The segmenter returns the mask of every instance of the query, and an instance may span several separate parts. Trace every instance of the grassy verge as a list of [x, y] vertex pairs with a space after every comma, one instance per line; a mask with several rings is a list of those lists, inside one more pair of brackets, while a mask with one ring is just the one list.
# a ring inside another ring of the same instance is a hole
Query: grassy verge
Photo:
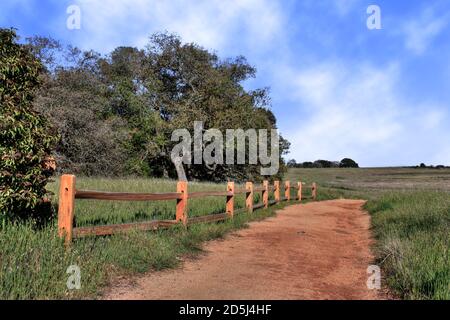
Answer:
[[372, 223], [374, 234], [377, 240], [376, 251], [379, 262], [384, 272], [387, 285], [400, 297], [406, 299], [450, 299], [450, 197], [447, 193], [431, 192], [397, 192], [382, 196], [378, 199], [369, 201], [366, 205], [366, 209], [372, 214]]
[[[56, 235], [56, 221], [40, 230], [36, 230], [31, 224], [11, 225], [3, 225], [0, 231], [0, 299], [74, 299], [95, 298], [112, 277], [122, 274], [130, 274], [175, 267], [178, 265], [181, 256], [194, 255], [200, 252], [201, 244], [205, 241], [222, 237], [228, 232], [245, 227], [247, 222], [261, 219], [274, 214], [275, 210], [286, 205], [285, 203], [263, 210], [257, 210], [251, 215], [244, 213], [237, 214], [233, 220], [217, 223], [193, 225], [188, 228], [179, 227], [155, 232], [135, 232], [107, 237], [94, 237], [75, 240], [70, 250], [65, 250], [63, 243]], [[77, 222], [82, 225], [91, 225], [133, 221], [158, 217], [168, 217], [174, 214], [174, 202], [169, 205], [163, 202], [147, 203], [147, 207], [142, 203], [119, 203], [111, 207], [101, 201], [80, 203], [76, 203]], [[105, 181], [104, 188], [96, 188], [95, 184], [101, 184], [97, 179], [80, 180], [80, 185], [88, 189], [110, 190], [114, 188], [144, 192], [143, 190], [173, 191], [174, 182], [134, 180]], [[190, 203], [191, 215], [209, 214], [220, 211], [225, 208], [225, 199], [219, 197], [204, 201]], [[66, 285], [69, 275], [65, 272], [70, 265], [77, 265], [81, 271], [81, 290], [68, 290]], [[223, 190], [224, 185], [200, 184], [193, 186], [193, 190]], [[161, 190], [156, 183], [166, 184], [166, 190]]]

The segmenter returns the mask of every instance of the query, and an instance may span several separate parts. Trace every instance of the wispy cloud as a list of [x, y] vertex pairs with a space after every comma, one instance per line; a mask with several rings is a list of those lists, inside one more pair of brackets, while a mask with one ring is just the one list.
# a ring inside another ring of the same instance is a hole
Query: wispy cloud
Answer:
[[291, 90], [296, 92], [298, 105], [308, 109], [307, 115], [300, 121], [297, 129], [289, 132], [293, 145], [292, 157], [301, 160], [314, 160], [319, 158], [337, 160], [347, 157], [354, 157], [364, 166], [386, 165], [405, 165], [420, 161], [425, 156], [447, 164], [450, 160], [441, 151], [447, 143], [437, 137], [433, 140], [428, 138], [434, 134], [450, 134], [450, 130], [445, 123], [445, 106], [427, 105], [409, 105], [408, 100], [398, 94], [397, 86], [402, 73], [397, 63], [382, 68], [367, 64], [352, 65], [344, 62], [333, 61], [292, 73], [289, 79], [292, 86]]
[[432, 42], [449, 24], [449, 15], [437, 16], [432, 9], [427, 9], [417, 19], [412, 19], [404, 24], [402, 28], [402, 32], [405, 37], [405, 47], [418, 55], [425, 53], [425, 52]]
[[76, 2], [81, 6], [83, 19], [82, 30], [79, 35], [82, 45], [102, 51], [106, 51], [125, 42], [129, 45], [142, 46], [146, 43], [149, 35], [154, 32], [167, 30], [179, 34], [186, 42], [195, 42], [209, 49], [221, 50], [236, 41], [244, 41], [252, 46], [268, 45], [280, 31], [282, 18], [280, 11], [280, 4], [267, 0], [238, 0], [222, 1], [218, 0], [200, 1], [179, 0], [169, 1], [147, 0], [132, 0], [128, 1], [112, 0], [98, 1], [80, 0]]

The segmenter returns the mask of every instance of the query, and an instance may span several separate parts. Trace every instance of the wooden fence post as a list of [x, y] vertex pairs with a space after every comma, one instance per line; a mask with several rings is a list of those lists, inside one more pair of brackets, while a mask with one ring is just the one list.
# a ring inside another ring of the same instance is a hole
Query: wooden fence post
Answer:
[[252, 213], [253, 211], [253, 183], [251, 182], [247, 182], [246, 185], [246, 205], [248, 213]]
[[264, 182], [263, 180], [263, 185], [264, 191], [262, 192], [262, 196], [263, 200], [264, 208], [268, 208], [269, 204], [269, 200], [268, 202], [269, 197], [268, 193], [269, 189], [269, 181], [265, 180]]
[[227, 187], [227, 192], [231, 193], [232, 194], [227, 196], [226, 207], [226, 211], [227, 215], [231, 218], [233, 218], [234, 214], [234, 190], [235, 190], [234, 186], [234, 182], [228, 182]]
[[177, 186], [177, 193], [181, 193], [182, 194], [180, 199], [177, 199], [176, 212], [176, 220], [182, 222], [184, 226], [185, 225], [187, 224], [188, 216], [188, 182], [186, 181], [178, 181]]
[[312, 185], [312, 198], [313, 200], [317, 200], [317, 184], [314, 182]]
[[290, 188], [290, 181], [286, 181], [285, 184], [285, 197], [287, 201], [290, 201], [291, 197]]
[[73, 232], [74, 208], [75, 197], [76, 187], [76, 177], [73, 175], [62, 175], [60, 179], [59, 201], [58, 216], [58, 233], [60, 237], [65, 239], [66, 244], [70, 244], [72, 240]]
[[280, 181], [274, 181], [274, 199], [277, 203], [280, 202]]
[[297, 198], [301, 203], [302, 199], [302, 183], [300, 180], [297, 184], [298, 188], [297, 193], [298, 191], [297, 196]]

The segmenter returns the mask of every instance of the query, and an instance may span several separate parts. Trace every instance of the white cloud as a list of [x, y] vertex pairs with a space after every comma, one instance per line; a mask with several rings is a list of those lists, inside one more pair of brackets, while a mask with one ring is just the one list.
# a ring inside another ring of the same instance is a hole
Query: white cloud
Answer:
[[124, 44], [142, 47], [147, 41], [148, 36], [153, 32], [166, 30], [177, 33], [187, 42], [195, 42], [209, 49], [222, 50], [226, 47], [232, 46], [235, 41], [244, 41], [250, 46], [267, 46], [280, 31], [282, 21], [280, 4], [267, 0], [235, 0], [223, 1], [219, 0], [199, 1], [179, 0], [169, 1], [147, 0], [132, 0], [128, 1], [114, 0], [95, 1], [89, 0], [78, 0], [82, 13], [82, 31], [78, 42], [85, 48], [92, 48], [104, 52]]
[[448, 25], [448, 15], [439, 17], [436, 17], [432, 10], [428, 9], [422, 15], [416, 19], [412, 19], [404, 24], [402, 28], [402, 32], [405, 37], [405, 47], [418, 55], [424, 54], [431, 43]]
[[292, 143], [292, 154], [288, 156], [302, 161], [320, 159], [340, 160], [344, 157], [353, 157], [364, 166], [413, 164], [423, 159], [433, 159], [438, 162], [449, 163], [450, 159], [441, 150], [447, 145], [442, 136], [450, 133], [445, 121], [447, 117], [442, 106], [432, 105], [409, 105], [406, 99], [399, 94], [397, 88], [398, 82], [401, 78], [401, 69], [395, 64], [382, 68], [364, 64], [354, 65], [332, 62], [290, 73], [288, 82], [293, 84], [290, 90], [295, 91], [298, 105], [302, 109], [307, 108], [308, 114], [294, 130], [288, 130], [287, 135]]

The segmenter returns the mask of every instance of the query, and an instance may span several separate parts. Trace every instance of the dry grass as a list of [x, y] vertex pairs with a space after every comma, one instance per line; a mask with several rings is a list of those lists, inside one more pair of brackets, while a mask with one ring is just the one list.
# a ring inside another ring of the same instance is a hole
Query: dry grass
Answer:
[[368, 191], [403, 190], [433, 190], [450, 191], [450, 169], [389, 168], [371, 168], [353, 169], [341, 168], [309, 169], [298, 168], [290, 169], [287, 176], [287, 179], [295, 180], [300, 179], [309, 183], [313, 181], [317, 182], [322, 186], [343, 189]]

